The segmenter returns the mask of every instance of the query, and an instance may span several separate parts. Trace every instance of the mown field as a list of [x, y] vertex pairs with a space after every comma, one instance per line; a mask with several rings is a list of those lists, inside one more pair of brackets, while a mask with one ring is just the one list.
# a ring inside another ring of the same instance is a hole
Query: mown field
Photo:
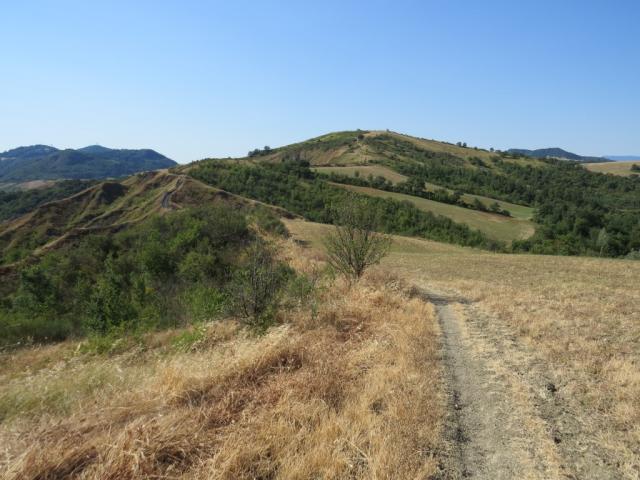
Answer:
[[616, 162], [588, 163], [584, 165], [587, 169], [594, 172], [603, 173], [626, 176], [630, 175], [633, 173], [639, 173], [637, 172], [633, 172], [630, 168], [634, 165], [639, 165], [640, 167], [640, 162], [636, 161], [620, 161]]
[[533, 223], [527, 220], [479, 211], [453, 205], [438, 202], [418, 197], [366, 187], [362, 187], [349, 185], [335, 184], [345, 189], [375, 197], [390, 198], [401, 201], [409, 201], [422, 210], [447, 217], [457, 222], [467, 224], [470, 228], [477, 229], [493, 239], [508, 242], [518, 239], [524, 239], [533, 234], [535, 227]]

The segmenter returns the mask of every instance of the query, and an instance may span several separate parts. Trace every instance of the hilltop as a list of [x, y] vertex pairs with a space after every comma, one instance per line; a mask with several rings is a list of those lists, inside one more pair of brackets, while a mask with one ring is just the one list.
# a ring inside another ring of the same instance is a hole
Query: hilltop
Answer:
[[113, 149], [95, 145], [77, 149], [68, 149], [60, 150], [54, 147], [43, 145], [35, 145], [26, 147], [20, 147], [0, 153], [0, 183], [11, 183], [38, 180], [63, 179], [91, 179], [121, 177], [143, 171], [155, 170], [175, 166], [176, 162], [151, 149]]
[[603, 157], [585, 156], [573, 153], [557, 147], [552, 148], [545, 148], [533, 150], [523, 149], [510, 149], [506, 151], [509, 153], [522, 155], [534, 158], [552, 158], [576, 161], [585, 163], [598, 162], [606, 162], [612, 160], [614, 160], [607, 157]]
[[[282, 147], [255, 149], [246, 157], [235, 159], [206, 159], [180, 168], [185, 172], [211, 185], [288, 209], [311, 220], [323, 222], [330, 221], [329, 209], [347, 188], [371, 198], [371, 208], [379, 209], [385, 232], [417, 236], [482, 248], [552, 254], [624, 256], [640, 248], [640, 183], [635, 178], [611, 177], [588, 171], [579, 162], [547, 158], [535, 158], [507, 152], [498, 152], [410, 136], [388, 131], [355, 131], [336, 132]], [[421, 216], [410, 208], [417, 209], [428, 216]]]

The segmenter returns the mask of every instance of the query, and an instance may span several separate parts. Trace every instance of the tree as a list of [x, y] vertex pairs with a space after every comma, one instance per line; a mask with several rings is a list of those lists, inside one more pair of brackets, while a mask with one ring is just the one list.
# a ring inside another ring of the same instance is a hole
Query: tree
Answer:
[[323, 240], [327, 251], [329, 264], [337, 271], [346, 277], [351, 281], [359, 279], [370, 266], [377, 264], [389, 251], [391, 240], [389, 236], [378, 233], [374, 230], [378, 224], [378, 220], [373, 210], [360, 198], [353, 196], [334, 210], [334, 222], [336, 226], [333, 232]]

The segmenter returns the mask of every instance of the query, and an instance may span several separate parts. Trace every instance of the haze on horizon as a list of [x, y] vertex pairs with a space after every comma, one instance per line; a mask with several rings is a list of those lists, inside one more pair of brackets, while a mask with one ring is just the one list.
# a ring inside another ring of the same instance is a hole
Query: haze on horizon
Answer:
[[152, 148], [182, 163], [209, 156], [239, 156], [256, 147], [284, 145], [336, 130], [357, 129], [388, 129], [422, 137], [500, 149], [558, 147], [584, 155], [640, 155], [640, 95], [636, 84], [640, 69], [640, 38], [635, 34], [640, 20], [640, 3], [629, 0], [609, 4], [595, 0], [558, 2], [461, 1], [457, 2], [415, 1], [325, 2], [320, 6], [291, 1], [245, 2], [125, 2], [120, 0], [101, 3], [65, 0], [13, 3], [2, 6], [3, 27], [0, 31], [0, 150], [39, 143], [74, 149], [95, 143], [114, 148]]

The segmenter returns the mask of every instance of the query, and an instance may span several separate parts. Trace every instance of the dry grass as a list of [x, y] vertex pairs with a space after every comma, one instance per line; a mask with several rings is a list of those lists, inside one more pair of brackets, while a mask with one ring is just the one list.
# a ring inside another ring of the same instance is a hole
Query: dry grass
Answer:
[[348, 166], [334, 167], [330, 166], [326, 167], [314, 167], [313, 170], [320, 173], [335, 173], [350, 176], [355, 176], [357, 172], [361, 177], [366, 179], [370, 175], [375, 177], [379, 176], [384, 178], [395, 184], [401, 183], [407, 180], [407, 176], [400, 174], [389, 168], [379, 165], [363, 165], [361, 166]]
[[[543, 367], [557, 383], [557, 395], [585, 432], [592, 432], [593, 437], [580, 441], [596, 441], [620, 471], [620, 478], [638, 478], [640, 467], [640, 294], [636, 283], [640, 275], [640, 262], [606, 259], [492, 254], [471, 249], [414, 239], [398, 238], [385, 265], [416, 283], [440, 290], [454, 292], [472, 301], [491, 316], [491, 322], [498, 330], [514, 335], [520, 345], [534, 356], [530, 361]], [[301, 238], [320, 238], [325, 226], [295, 221], [287, 223], [294, 236]]]
[[636, 161], [617, 161], [615, 162], [589, 163], [584, 164], [584, 167], [589, 170], [600, 173], [619, 175], [624, 176], [628, 176], [634, 173], [638, 173], [631, 170], [632, 165], [639, 165], [640, 167], [640, 162]]
[[[217, 478], [221, 479], [288, 478], [427, 478], [438, 473], [445, 448], [442, 435], [445, 404], [438, 361], [438, 331], [431, 306], [408, 296], [401, 282], [378, 271], [351, 288], [339, 281], [327, 280], [319, 291], [315, 310], [304, 304], [283, 313], [280, 325], [257, 337], [239, 328], [233, 320], [208, 325], [204, 338], [185, 352], [171, 348], [172, 334], [163, 334], [149, 347], [110, 357], [78, 355], [71, 344], [36, 350], [23, 350], [3, 358], [0, 402], [9, 413], [0, 425], [0, 477], [11, 479], [99, 478], [104, 479], [151, 478]], [[323, 265], [290, 242], [285, 252], [295, 268], [313, 276]], [[35, 359], [37, 370], [29, 367]]]

